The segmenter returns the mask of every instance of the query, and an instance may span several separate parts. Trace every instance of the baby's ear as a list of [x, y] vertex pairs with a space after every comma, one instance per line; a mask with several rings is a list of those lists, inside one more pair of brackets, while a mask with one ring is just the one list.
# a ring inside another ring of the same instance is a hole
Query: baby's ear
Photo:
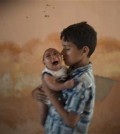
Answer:
[[42, 61], [45, 66], [45, 63], [43, 59]]

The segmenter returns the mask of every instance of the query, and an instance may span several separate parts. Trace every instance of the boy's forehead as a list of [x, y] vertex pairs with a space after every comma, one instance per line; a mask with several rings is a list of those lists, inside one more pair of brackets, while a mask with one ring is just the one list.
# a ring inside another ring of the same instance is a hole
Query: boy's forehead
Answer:
[[62, 40], [62, 46], [64, 47], [73, 45], [72, 44], [72, 42]]

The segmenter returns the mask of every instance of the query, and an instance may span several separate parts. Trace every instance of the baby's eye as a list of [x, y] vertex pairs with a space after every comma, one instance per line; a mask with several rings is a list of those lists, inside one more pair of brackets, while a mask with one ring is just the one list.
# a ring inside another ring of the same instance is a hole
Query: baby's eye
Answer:
[[54, 56], [55, 55], [58, 53], [54, 52]]
[[58, 55], [57, 51], [56, 53], [55, 51], [53, 55]]
[[69, 48], [64, 49], [67, 50], [67, 51], [71, 49]]
[[51, 55], [46, 55], [46, 58], [49, 58], [50, 56]]

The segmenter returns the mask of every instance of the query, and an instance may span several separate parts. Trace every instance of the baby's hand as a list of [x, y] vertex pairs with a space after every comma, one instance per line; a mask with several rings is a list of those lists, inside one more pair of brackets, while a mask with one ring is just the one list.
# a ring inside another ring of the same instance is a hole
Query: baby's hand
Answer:
[[65, 84], [65, 88], [72, 88], [74, 85], [74, 80], [72, 78], [71, 80], [67, 80], [64, 84]]

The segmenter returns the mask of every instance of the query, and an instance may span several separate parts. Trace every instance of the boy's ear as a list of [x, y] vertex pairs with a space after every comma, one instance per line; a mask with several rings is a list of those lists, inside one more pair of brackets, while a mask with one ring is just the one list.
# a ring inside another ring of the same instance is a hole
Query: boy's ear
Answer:
[[88, 46], [84, 46], [83, 49], [83, 53], [86, 53], [88, 56], [89, 51], [89, 47]]

